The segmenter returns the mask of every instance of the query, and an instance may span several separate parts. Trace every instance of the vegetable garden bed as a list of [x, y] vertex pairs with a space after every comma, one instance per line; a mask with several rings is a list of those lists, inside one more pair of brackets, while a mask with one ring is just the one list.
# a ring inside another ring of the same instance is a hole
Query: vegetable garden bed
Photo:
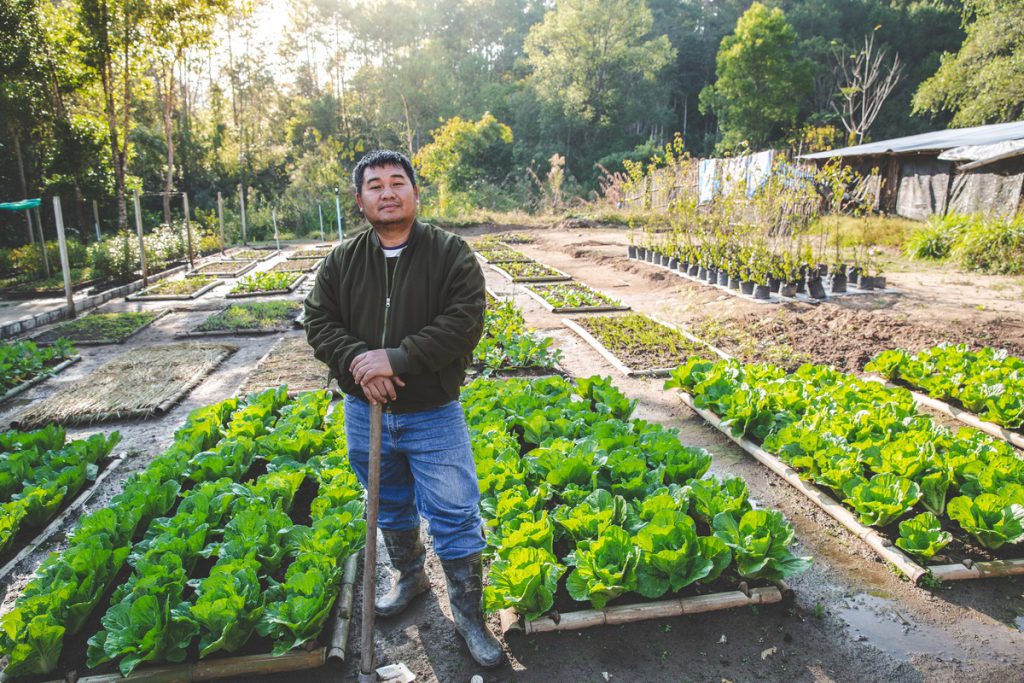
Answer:
[[538, 380], [476, 380], [462, 391], [481, 487], [481, 508], [487, 528], [487, 555], [493, 559], [483, 601], [488, 612], [504, 611], [503, 628], [517, 626], [529, 632], [565, 630], [783, 600], [786, 589], [770, 585], [807, 568], [810, 559], [792, 556], [793, 529], [777, 511], [752, 509], [744, 480], [704, 478], [712, 459], [705, 450], [681, 445], [676, 431], [630, 417], [636, 405], [604, 378], [593, 377], [573, 383], [560, 377]]
[[[908, 392], [864, 381], [825, 366], [805, 366], [791, 375], [769, 365], [742, 365], [734, 361], [709, 362], [693, 358], [675, 372], [665, 387], [678, 389], [684, 401], [708, 421], [854, 533], [882, 557], [915, 582], [927, 575], [945, 581], [1024, 573], [1024, 554], [1018, 545], [1024, 540], [1024, 462], [1009, 445], [965, 427], [954, 433], [919, 412]], [[801, 479], [799, 474], [841, 495], [844, 506], [815, 485]]]
[[504, 246], [490, 246], [476, 249], [474, 253], [484, 264], [494, 264], [520, 262], [522, 263], [534, 261], [534, 260], [518, 251]]
[[310, 258], [308, 259], [287, 259], [276, 264], [271, 267], [267, 272], [307, 272], [316, 270], [322, 262], [323, 258]]
[[514, 282], [541, 282], [568, 281], [573, 278], [564, 272], [534, 261], [528, 262], [512, 262], [499, 265], [491, 264], [490, 267], [504, 277]]
[[296, 290], [306, 278], [306, 274], [294, 273], [281, 273], [259, 272], [240, 279], [226, 296], [228, 298], [238, 298], [282, 294], [287, 294]]
[[336, 247], [332, 244], [328, 245], [300, 249], [286, 253], [286, 259], [307, 259], [311, 258], [322, 259], [329, 255]]
[[580, 283], [574, 282], [547, 285], [537, 284], [525, 286], [526, 293], [549, 311], [556, 313], [582, 313], [624, 311], [631, 308], [600, 292]]
[[83, 425], [106, 421], [148, 417], [166, 412], [238, 348], [232, 345], [192, 342], [176, 344], [147, 346], [127, 351], [98, 368], [82, 379], [33, 404], [15, 416], [11, 426], [21, 429], [43, 426], [53, 423], [64, 425]]
[[244, 262], [240, 261], [220, 260], [198, 266], [192, 270], [186, 273], [185, 277], [210, 276], [209, 275], [230, 278], [235, 278], [240, 276], [255, 268], [258, 262], [255, 260]]
[[223, 282], [219, 279], [211, 276], [197, 275], [176, 280], [164, 280], [135, 294], [127, 296], [125, 300], [136, 301], [187, 300], [192, 300], [201, 296]]
[[511, 300], [500, 301], [488, 291], [488, 302], [484, 317], [484, 331], [480, 341], [474, 349], [471, 371], [486, 376], [533, 376], [560, 373], [558, 365], [561, 359], [561, 350], [552, 348], [553, 342], [552, 338], [543, 337], [527, 327], [521, 312]]
[[238, 250], [226, 252], [225, 260], [238, 261], [247, 261], [254, 260], [258, 262], [262, 262], [268, 260], [281, 253], [281, 252], [275, 249], [238, 249]]
[[901, 350], [891, 350], [880, 353], [867, 364], [866, 371], [879, 373], [887, 380], [909, 389], [918, 403], [1024, 449], [1024, 361], [1003, 351], [986, 347], [974, 352], [964, 345], [941, 344], [913, 355]]
[[119, 344], [137, 334], [160, 318], [168, 314], [170, 310], [112, 313], [93, 313], [60, 324], [34, 337], [33, 341], [39, 344], [52, 344], [61, 339], [66, 339], [77, 345], [96, 345]]
[[58, 340], [52, 346], [41, 348], [32, 341], [23, 341], [3, 344], [0, 348], [0, 390], [5, 391], [0, 398], [0, 402], [10, 399], [55, 375], [81, 359], [70, 342]]
[[259, 362], [243, 383], [238, 392], [243, 395], [255, 391], [260, 391], [286, 384], [292, 392], [319, 391], [327, 389], [340, 396], [340, 392], [328, 388], [327, 381], [328, 370], [326, 365], [315, 358], [305, 336], [292, 335], [280, 339]]
[[297, 318], [303, 307], [301, 302], [289, 300], [281, 301], [276, 301], [235, 303], [210, 316], [194, 329], [182, 335], [190, 337], [228, 335], [260, 335], [285, 331], [295, 326]]
[[704, 357], [713, 357], [722, 353], [698, 339], [668, 324], [641, 314], [628, 314], [619, 316], [592, 316], [562, 320], [563, 324], [574, 332], [595, 349], [622, 374], [628, 376], [667, 376], [680, 361], [693, 354], [698, 354]]
[[[290, 402], [284, 387], [239, 399], [233, 398], [192, 412], [168, 450], [131, 478], [108, 505], [80, 518], [67, 549], [48, 558], [20, 594], [12, 610], [0, 618], [0, 649], [7, 657], [5, 679], [64, 671], [77, 680], [112, 681], [124, 675], [134, 680], [186, 681], [308, 668], [323, 663], [328, 656], [344, 656], [358, 550], [363, 542], [362, 489], [348, 466], [340, 410], [327, 417], [330, 399], [326, 392], [309, 392]], [[187, 662], [178, 666], [143, 666]]]

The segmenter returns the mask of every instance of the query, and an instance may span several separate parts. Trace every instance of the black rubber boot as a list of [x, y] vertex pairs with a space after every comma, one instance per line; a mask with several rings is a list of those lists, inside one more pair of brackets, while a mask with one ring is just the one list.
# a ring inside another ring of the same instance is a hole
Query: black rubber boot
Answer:
[[381, 530], [393, 567], [399, 574], [388, 593], [375, 599], [375, 614], [384, 617], [394, 616], [406, 609], [415, 597], [429, 590], [429, 580], [424, 569], [425, 555], [425, 548], [420, 539], [419, 528], [403, 531]]
[[479, 554], [453, 561], [442, 561], [445, 574], [450, 604], [456, 629], [465, 641], [474, 660], [481, 666], [490, 668], [501, 665], [505, 659], [501, 645], [484, 623], [482, 609], [482, 562]]

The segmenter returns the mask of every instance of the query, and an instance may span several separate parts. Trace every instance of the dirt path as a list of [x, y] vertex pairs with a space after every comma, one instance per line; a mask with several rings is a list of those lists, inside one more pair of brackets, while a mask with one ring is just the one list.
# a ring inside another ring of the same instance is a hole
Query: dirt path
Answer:
[[[862, 544], [727, 441], [663, 389], [659, 380], [625, 379], [538, 304], [491, 271], [487, 282], [497, 290], [514, 293], [530, 324], [552, 336], [564, 353], [564, 368], [575, 376], [610, 375], [627, 394], [640, 400], [636, 416], [676, 427], [683, 442], [708, 448], [715, 456], [713, 472], [744, 476], [756, 501], [782, 510], [797, 528], [799, 552], [815, 556], [814, 568], [794, 580], [795, 603], [558, 634], [508, 637], [509, 667], [483, 673], [473, 663], [451, 624], [440, 565], [431, 553], [427, 564], [433, 591], [399, 618], [378, 622], [376, 650], [379, 662], [405, 661], [422, 682], [464, 682], [479, 672], [486, 681], [872, 681], [1024, 680], [1024, 637], [1012, 624], [1024, 620], [1024, 598], [1019, 580], [965, 582], [931, 591], [911, 586], [887, 570]], [[921, 345], [956, 334], [965, 339], [985, 331], [1002, 344], [1020, 350], [1024, 335], [1018, 323], [1003, 322], [1000, 316], [1024, 317], [1020, 301], [1000, 302], [1011, 310], [994, 313], [942, 298], [930, 305], [928, 290], [909, 275], [892, 278], [908, 294], [852, 305], [765, 307], [750, 304], [682, 280], [652, 266], [626, 261], [624, 231], [535, 231], [538, 243], [523, 250], [632, 305], [635, 309], [674, 322], [696, 324], [705, 319], [722, 320], [723, 334], [743, 334], [752, 321], [779, 318], [784, 330], [798, 330], [784, 342], [818, 360], [839, 359], [847, 369], [894, 339], [916, 339]], [[101, 426], [103, 430], [122, 429], [122, 447], [136, 454], [87, 507], [94, 510], [118, 490], [125, 477], [164, 449], [190, 409], [231, 396], [281, 334], [262, 337], [224, 338], [240, 348], [178, 406], [159, 419]], [[175, 332], [191, 329], [212, 311], [223, 307], [226, 286], [194, 302], [174, 302], [175, 311], [123, 345], [83, 349], [84, 361], [0, 408], [0, 422], [6, 422], [24, 403], [47, 396], [65, 382], [77, 381], [111, 357], [140, 345], [173, 341]], [[358, 592], [347, 665], [264, 678], [274, 682], [356, 681], [358, 668], [360, 599]], [[56, 541], [26, 561], [8, 584], [8, 602], [34, 566], [60, 543]], [[816, 329], [831, 330], [830, 322], [852, 340], [848, 346], [816, 339]], [[118, 302], [102, 307], [102, 312], [166, 308], [169, 304]], [[775, 338], [757, 353], [781, 353]], [[904, 326], [894, 333], [888, 328], [902, 319]], [[97, 430], [70, 430], [74, 436]]]

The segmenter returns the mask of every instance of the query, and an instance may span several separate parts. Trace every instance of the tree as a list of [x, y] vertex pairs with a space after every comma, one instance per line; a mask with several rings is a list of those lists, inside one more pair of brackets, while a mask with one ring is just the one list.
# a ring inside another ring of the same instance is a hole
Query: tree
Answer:
[[768, 145], [794, 126], [801, 106], [812, 88], [811, 63], [796, 54], [797, 36], [781, 9], [769, 9], [757, 1], [738, 20], [734, 32], [722, 40], [716, 59], [716, 82], [702, 91], [700, 98], [701, 112], [715, 111], [723, 136], [716, 149], [723, 151], [737, 149], [744, 141], [754, 148]]
[[644, 0], [564, 0], [546, 14], [542, 22], [532, 27], [525, 41], [525, 49], [532, 72], [529, 82], [540, 99], [562, 110], [563, 114], [577, 125], [594, 132], [627, 122], [630, 105], [635, 104], [645, 93], [645, 87], [653, 86], [659, 73], [674, 59], [675, 54], [667, 37], [663, 35], [652, 37], [653, 15]]
[[938, 70], [920, 86], [913, 98], [914, 113], [936, 113], [944, 111], [953, 113], [953, 126], [967, 126], [1018, 120], [1024, 115], [1024, 3], [1019, 0], [966, 0], [962, 20], [967, 35], [959, 52], [943, 54]]
[[413, 160], [423, 178], [437, 186], [442, 210], [449, 204], [453, 194], [469, 191], [475, 183], [485, 182], [498, 183], [505, 179], [511, 166], [513, 137], [512, 130], [488, 112], [477, 122], [468, 121], [456, 116], [450, 119], [432, 133], [433, 141], [419, 150]]
[[856, 53], [851, 55], [839, 48], [835, 52], [836, 62], [836, 78], [841, 105], [832, 104], [834, 111], [840, 116], [840, 120], [855, 144], [861, 144], [878, 115], [882, 106], [894, 89], [902, 76], [903, 67], [897, 52], [891, 64], [886, 65], [886, 48], [875, 48], [873, 32], [865, 38], [864, 47]]

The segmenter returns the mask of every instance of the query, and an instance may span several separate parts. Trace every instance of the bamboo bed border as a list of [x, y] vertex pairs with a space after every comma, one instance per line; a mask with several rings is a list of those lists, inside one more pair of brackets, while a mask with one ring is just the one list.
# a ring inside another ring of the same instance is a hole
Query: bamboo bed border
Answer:
[[[630, 306], [621, 303], [617, 305], [609, 304], [603, 304], [596, 306], [566, 307], [556, 307], [549, 302], [539, 293], [532, 289], [530, 285], [525, 285], [523, 288], [528, 295], [550, 312], [558, 314], [617, 312], [631, 310]], [[586, 285], [582, 286], [598, 294], [604, 296], [604, 294]]]
[[[121, 344], [140, 333], [162, 318], [173, 312], [171, 309], [161, 309], [153, 319], [140, 326], [121, 339], [108, 339], [77, 341], [71, 340], [75, 346], [97, 346]], [[38, 345], [50, 346], [54, 342], [37, 342]], [[80, 316], [79, 320], [89, 316]], [[88, 315], [97, 315], [95, 312]]]
[[317, 258], [324, 259], [333, 251], [336, 245], [331, 247], [327, 252], [319, 256], [300, 256], [299, 254], [303, 251], [320, 251], [314, 247], [308, 247], [300, 249], [296, 249], [285, 252], [285, 260], [294, 260], [310, 258]]
[[229, 273], [219, 272], [221, 273], [205, 273], [198, 270], [207, 266], [225, 262], [230, 263], [230, 260], [216, 261], [206, 264], [201, 265], [187, 272], [184, 277], [210, 276], [218, 278], [229, 279], [237, 278], [253, 269], [258, 265], [259, 261], [254, 259], [248, 262], [237, 260], [233, 263], [244, 264], [244, 266]]
[[75, 512], [80, 508], [97, 493], [101, 484], [121, 465], [127, 460], [127, 453], [121, 453], [112, 458], [109, 463], [98, 475], [91, 485], [82, 491], [70, 504], [33, 538], [13, 557], [0, 569], [0, 581], [4, 580], [17, 566], [24, 559], [52, 537], [63, 525], [71, 514]]
[[792, 592], [785, 583], [780, 582], [776, 585], [747, 589], [744, 583], [735, 590], [652, 602], [613, 606], [598, 610], [581, 610], [555, 615], [544, 615], [534, 621], [525, 621], [512, 607], [500, 610], [499, 615], [503, 636], [516, 630], [528, 635], [548, 632], [571, 631], [603, 625], [618, 625], [654, 619], [689, 615], [753, 605], [774, 604], [792, 597]]
[[[524, 254], [521, 254], [521, 258], [515, 258], [517, 259], [499, 257], [494, 259], [489, 259], [481, 254], [480, 252], [474, 249], [473, 253], [483, 264], [488, 265], [494, 264], [513, 263], [531, 262], [535, 260]], [[514, 248], [506, 246], [506, 248], [516, 251]]]
[[682, 401], [706, 421], [796, 489], [865, 543], [883, 559], [894, 566], [916, 584], [927, 574], [940, 581], [967, 580], [1024, 574], [1024, 558], [992, 561], [975, 561], [967, 559], [960, 563], [922, 567], [895, 546], [875, 529], [861, 524], [854, 514], [812, 483], [801, 479], [796, 471], [768, 452], [747, 439], [734, 436], [729, 429], [723, 426], [720, 418], [710, 411], [696, 407], [692, 397], [687, 392], [676, 390]]
[[293, 293], [307, 278], [307, 273], [300, 273], [298, 277], [287, 289], [269, 290], [247, 293], [229, 293], [224, 296], [228, 299], [248, 298], [264, 296], [270, 296], [288, 294]]
[[125, 297], [125, 301], [166, 301], [181, 300], [186, 301], [196, 299], [223, 283], [224, 279], [216, 278], [212, 282], [197, 290], [191, 294], [185, 295], [151, 294], [147, 295], [145, 292], [153, 287], [149, 287], [135, 294], [132, 294]]
[[42, 373], [12, 388], [0, 397], [0, 404], [17, 396], [35, 386], [58, 374], [75, 363], [82, 360], [81, 354], [76, 355], [63, 361], [52, 368], [47, 372]]
[[[306, 273], [310, 273], [320, 268], [325, 260], [323, 257], [318, 258], [314, 257], [301, 259], [297, 258], [291, 259], [284, 259], [268, 268], [266, 272]], [[302, 269], [275, 269], [283, 265], [287, 265], [291, 262], [303, 261], [301, 260], [316, 260], [315, 265]]]
[[251, 251], [266, 252], [265, 256], [250, 258], [235, 258], [231, 252], [228, 252], [220, 258], [227, 261], [245, 261], [254, 260], [258, 262], [264, 262], [283, 252], [276, 249], [266, 249], [258, 247], [245, 247], [243, 248], [238, 248], [237, 251]]
[[1019, 449], [1024, 450], [1024, 435], [1002, 427], [994, 423], [983, 420], [975, 414], [967, 410], [959, 408], [945, 401], [931, 397], [914, 389], [890, 382], [879, 376], [873, 375], [865, 375], [863, 379], [874, 382], [881, 383], [890, 388], [901, 388], [909, 391], [917, 404], [925, 406], [996, 438], [1006, 441]]
[[[138, 668], [125, 678], [119, 672], [72, 678], [74, 672], [70, 672], [66, 677], [51, 680], [46, 683], [67, 683], [70, 679], [82, 683], [117, 683], [121, 681], [133, 681], [141, 683], [189, 683], [233, 677], [249, 677], [261, 675], [299, 671], [317, 668], [332, 660], [345, 661], [347, 641], [351, 626], [355, 579], [360, 552], [349, 556], [345, 562], [342, 582], [331, 616], [331, 628], [324, 644], [308, 649], [297, 649], [276, 657], [269, 653], [226, 657], [174, 665], [146, 667]], [[19, 679], [0, 674], [0, 683], [13, 683]]]
[[490, 267], [507, 279], [514, 283], [549, 282], [563, 282], [573, 280], [572, 276], [560, 270], [541, 264], [540, 264], [557, 274], [549, 276], [514, 276], [499, 266], [494, 264], [489, 264]]

